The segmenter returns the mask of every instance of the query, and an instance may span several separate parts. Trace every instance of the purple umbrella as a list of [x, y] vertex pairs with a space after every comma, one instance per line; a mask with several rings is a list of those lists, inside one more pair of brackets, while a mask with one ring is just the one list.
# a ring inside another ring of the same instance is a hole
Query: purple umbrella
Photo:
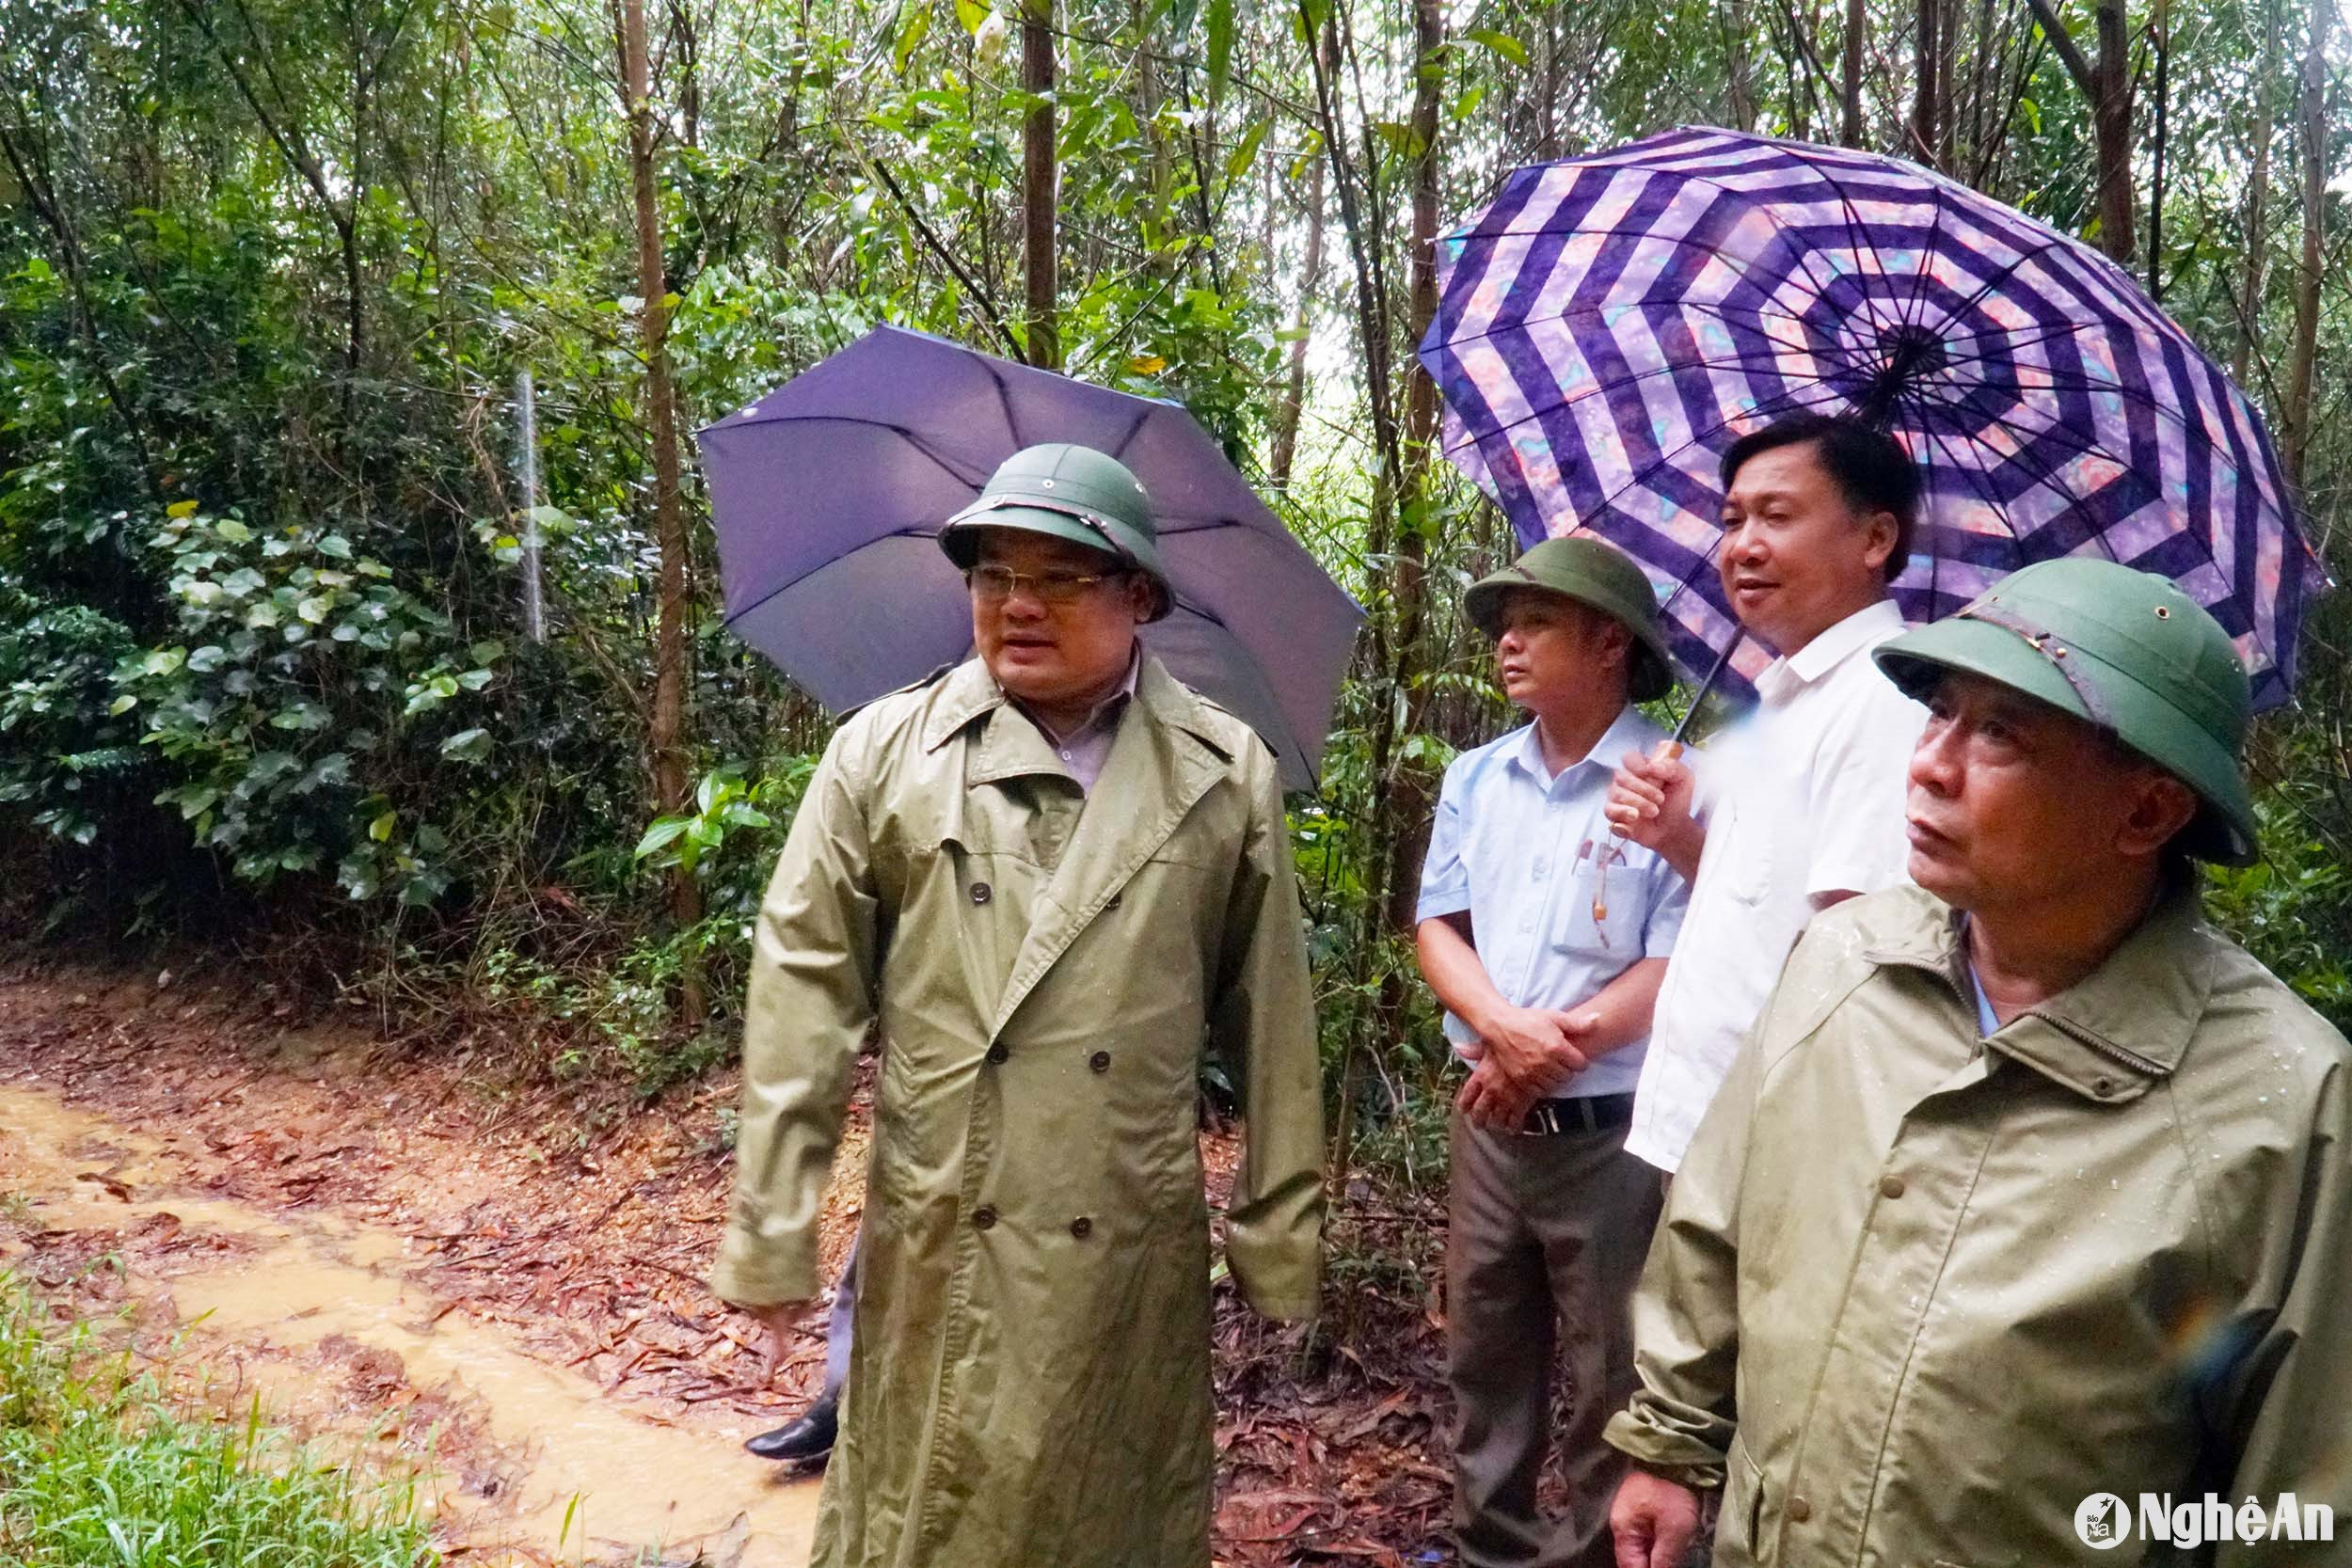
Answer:
[[[1721, 454], [1740, 436], [1794, 411], [1851, 414], [1891, 431], [1923, 469], [1927, 499], [1913, 555], [1894, 586], [1904, 614], [1916, 623], [1953, 612], [2017, 566], [2058, 555], [2099, 554], [2173, 578], [2233, 634], [2265, 707], [2288, 696], [2302, 608], [2327, 578], [2293, 522], [2288, 488], [2253, 405], [2112, 261], [1979, 194], [1898, 159], [1704, 127], [1679, 130], [1592, 156], [1516, 170], [1490, 205], [1439, 243], [1440, 308], [1419, 352], [1445, 397], [1447, 454], [1502, 504], [1525, 543], [1584, 527], [1641, 560], [1665, 599], [1677, 657], [1705, 672], [1734, 647], [1738, 631], [1714, 573]], [[1742, 689], [1769, 654], [1747, 643], [1725, 678]]]
[[1002, 459], [1029, 445], [1060, 440], [1090, 445], [1123, 461], [1151, 493], [1177, 608], [1141, 636], [1179, 678], [1251, 723], [1276, 753], [1287, 787], [1312, 789], [1341, 676], [1363, 612], [1282, 526], [1181, 404], [1117, 392], [968, 350], [930, 336], [883, 325], [700, 435], [720, 549], [726, 624], [835, 712], [867, 702], [972, 652], [966, 587], [935, 541], [939, 525], [970, 500]]

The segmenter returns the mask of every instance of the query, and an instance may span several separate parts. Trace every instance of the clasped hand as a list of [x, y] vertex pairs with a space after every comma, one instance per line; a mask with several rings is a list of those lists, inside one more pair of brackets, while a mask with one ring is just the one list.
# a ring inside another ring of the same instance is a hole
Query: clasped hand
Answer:
[[1597, 1023], [1596, 1016], [1549, 1008], [1505, 1008], [1489, 1021], [1474, 1049], [1472, 1071], [1457, 1096], [1455, 1106], [1471, 1124], [1498, 1132], [1518, 1132], [1537, 1100], [1556, 1095], [1575, 1074], [1591, 1065], [1583, 1044]]

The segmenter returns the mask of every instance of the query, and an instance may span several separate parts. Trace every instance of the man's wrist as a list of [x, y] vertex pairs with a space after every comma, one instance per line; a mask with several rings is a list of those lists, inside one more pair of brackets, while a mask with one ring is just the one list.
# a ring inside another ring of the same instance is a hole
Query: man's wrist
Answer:
[[1486, 1046], [1487, 1054], [1492, 1054], [1492, 1043], [1499, 1037], [1503, 1015], [1511, 1009], [1499, 996], [1490, 1003], [1474, 1004], [1470, 1011], [1457, 1010], [1457, 1014]]

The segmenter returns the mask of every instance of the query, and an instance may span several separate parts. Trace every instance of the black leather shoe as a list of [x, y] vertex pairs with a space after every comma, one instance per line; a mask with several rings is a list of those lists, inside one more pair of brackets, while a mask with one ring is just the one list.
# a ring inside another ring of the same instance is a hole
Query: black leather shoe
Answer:
[[755, 1456], [779, 1462], [805, 1464], [822, 1462], [834, 1448], [837, 1433], [838, 1405], [836, 1398], [823, 1397], [806, 1410], [800, 1418], [781, 1427], [747, 1439], [745, 1448]]

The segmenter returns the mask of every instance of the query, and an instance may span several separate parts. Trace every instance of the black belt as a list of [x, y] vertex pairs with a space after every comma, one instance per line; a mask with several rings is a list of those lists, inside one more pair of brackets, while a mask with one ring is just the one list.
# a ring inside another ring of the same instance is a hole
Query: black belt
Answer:
[[1519, 1132], [1526, 1134], [1545, 1134], [1612, 1130], [1630, 1126], [1636, 1098], [1632, 1092], [1540, 1101], [1531, 1110]]

